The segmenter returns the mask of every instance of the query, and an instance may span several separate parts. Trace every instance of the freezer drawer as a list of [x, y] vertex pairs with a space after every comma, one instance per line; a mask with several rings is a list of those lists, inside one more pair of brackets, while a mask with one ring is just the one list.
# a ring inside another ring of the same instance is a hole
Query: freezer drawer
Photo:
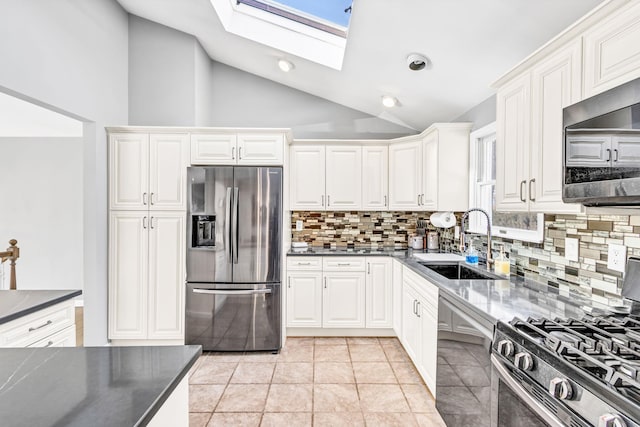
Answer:
[[280, 284], [256, 284], [252, 285], [234, 284], [188, 283], [186, 295], [186, 344], [200, 344], [205, 351], [254, 351], [279, 350], [281, 345]]

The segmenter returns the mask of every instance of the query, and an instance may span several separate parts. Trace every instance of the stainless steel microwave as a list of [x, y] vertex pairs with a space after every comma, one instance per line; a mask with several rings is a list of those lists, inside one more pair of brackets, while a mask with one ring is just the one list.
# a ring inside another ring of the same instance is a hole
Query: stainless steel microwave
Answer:
[[564, 142], [563, 159], [563, 201], [573, 203], [581, 203], [587, 206], [640, 206], [640, 78], [627, 83], [564, 108], [563, 113]]

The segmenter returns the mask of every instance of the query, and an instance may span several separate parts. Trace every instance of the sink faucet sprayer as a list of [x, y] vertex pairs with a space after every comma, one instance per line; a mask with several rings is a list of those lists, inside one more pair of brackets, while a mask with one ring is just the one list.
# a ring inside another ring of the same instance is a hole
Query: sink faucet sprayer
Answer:
[[489, 216], [485, 210], [478, 208], [473, 208], [468, 210], [462, 215], [461, 222], [460, 243], [459, 247], [460, 251], [464, 254], [466, 250], [465, 237], [465, 222], [471, 212], [480, 212], [486, 216], [487, 222], [487, 249], [486, 262], [488, 267], [492, 266], [494, 261], [492, 255], [492, 250], [491, 229], [491, 225]]

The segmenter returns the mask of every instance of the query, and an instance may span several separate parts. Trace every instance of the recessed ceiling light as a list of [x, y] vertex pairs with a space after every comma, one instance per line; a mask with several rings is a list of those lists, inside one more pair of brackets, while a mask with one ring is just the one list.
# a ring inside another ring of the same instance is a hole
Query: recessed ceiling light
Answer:
[[428, 58], [422, 54], [418, 53], [413, 53], [407, 56], [407, 64], [410, 70], [414, 71], [418, 71], [422, 70], [426, 68], [431, 64]]
[[390, 95], [385, 95], [383, 96], [382, 97], [382, 103], [385, 107], [390, 108], [397, 106], [399, 103], [398, 99]]
[[294, 64], [291, 62], [285, 59], [279, 59], [278, 61], [278, 65], [280, 69], [284, 72], [289, 72], [295, 68]]

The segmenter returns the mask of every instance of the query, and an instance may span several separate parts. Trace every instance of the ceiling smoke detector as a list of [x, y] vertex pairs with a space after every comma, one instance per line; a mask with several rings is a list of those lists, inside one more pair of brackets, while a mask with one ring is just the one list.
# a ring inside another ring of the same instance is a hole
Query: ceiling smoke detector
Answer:
[[419, 71], [424, 69], [428, 67], [430, 63], [429, 59], [425, 56], [421, 54], [417, 53], [413, 53], [407, 56], [407, 64], [410, 70], [415, 71]]

